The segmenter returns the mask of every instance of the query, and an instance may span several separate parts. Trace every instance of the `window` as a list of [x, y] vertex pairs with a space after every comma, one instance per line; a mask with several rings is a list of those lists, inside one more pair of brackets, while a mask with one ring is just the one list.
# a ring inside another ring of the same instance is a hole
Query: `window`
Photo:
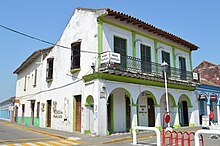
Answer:
[[184, 57], [179, 57], [179, 61], [180, 73], [180, 78], [181, 80], [185, 80], [186, 78], [186, 61]]
[[146, 73], [144, 72], [151, 73], [151, 47], [141, 44], [140, 46], [141, 52], [141, 68], [142, 72]]
[[40, 102], [37, 102], [37, 113], [36, 117], [39, 118], [40, 110]]
[[126, 39], [114, 36], [114, 51], [115, 53], [119, 53], [121, 57], [121, 60], [120, 69], [125, 70], [126, 68], [126, 55], [127, 41]]
[[33, 86], [36, 87], [37, 79], [37, 69], [35, 69], [35, 73]]
[[170, 63], [170, 54], [168, 52], [162, 51], [162, 62], [166, 61], [164, 62], [168, 63], [169, 66], [166, 72], [167, 72], [167, 77], [171, 77]]
[[49, 80], [53, 79], [53, 66], [54, 58], [50, 58], [48, 59], [47, 60], [47, 68], [46, 72], [47, 70], [46, 79]]
[[71, 71], [73, 69], [80, 68], [80, 52], [81, 42], [77, 42], [72, 44], [71, 45]]
[[25, 76], [24, 87], [24, 91], [26, 91], [27, 80], [27, 76]]

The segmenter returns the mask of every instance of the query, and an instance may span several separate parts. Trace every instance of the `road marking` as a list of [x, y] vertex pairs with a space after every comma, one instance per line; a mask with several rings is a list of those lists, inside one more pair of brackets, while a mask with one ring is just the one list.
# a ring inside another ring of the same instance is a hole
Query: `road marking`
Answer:
[[21, 143], [10, 144], [0, 145], [3, 146], [52, 146], [50, 145], [55, 146], [61, 146], [59, 145], [66, 146], [70, 146], [77, 145], [80, 143], [76, 143], [69, 141], [71, 140], [54, 140], [56, 141], [51, 141], [37, 142]]

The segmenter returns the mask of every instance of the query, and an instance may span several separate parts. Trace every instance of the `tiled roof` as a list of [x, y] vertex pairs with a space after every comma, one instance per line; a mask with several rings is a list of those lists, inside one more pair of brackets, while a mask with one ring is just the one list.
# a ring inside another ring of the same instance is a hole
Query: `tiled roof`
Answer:
[[194, 44], [187, 41], [173, 34], [156, 27], [139, 19], [138, 19], [127, 14], [116, 11], [109, 8], [95, 9], [79, 8], [77, 9], [83, 10], [96, 12], [97, 11], [105, 10], [108, 17], [109, 16], [114, 17], [114, 19], [119, 19], [117, 20], [123, 21], [129, 24], [131, 24], [138, 27], [153, 33], [159, 36], [167, 39], [184, 46], [190, 48], [190, 50], [197, 50], [199, 47]]
[[218, 87], [220, 87], [220, 66], [218, 65], [216, 65], [207, 61], [203, 61], [192, 71], [199, 73], [200, 81], [201, 84], [213, 86]]
[[33, 53], [19, 66], [13, 73], [14, 75], [15, 73], [18, 74], [20, 72], [32, 63], [33, 63], [34, 59], [35, 60], [43, 54], [50, 52], [53, 47], [52, 45], [51, 47], [38, 50]]

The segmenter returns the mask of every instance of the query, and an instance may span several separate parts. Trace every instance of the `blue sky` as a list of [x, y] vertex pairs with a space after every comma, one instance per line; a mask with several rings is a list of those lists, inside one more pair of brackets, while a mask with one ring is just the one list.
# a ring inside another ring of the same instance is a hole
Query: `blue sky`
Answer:
[[[51, 42], [57, 42], [60, 36], [76, 7], [95, 8], [110, 8], [130, 15], [140, 19], [157, 27], [172, 33], [199, 46], [201, 48], [197, 51], [193, 52], [193, 67], [196, 67], [201, 61], [206, 60], [219, 65], [218, 48], [218, 44], [220, 41], [219, 33], [220, 35], [220, 8], [219, 10], [220, 1], [214, 0], [210, 1], [190, 0], [179, 1], [173, 0], [152, 0], [154, 1], [146, 0], [67, 0], [63, 1], [59, 0], [39, 0], [35, 1], [25, 0], [2, 0], [0, 3], [0, 24], [28, 34]], [[13, 75], [13, 71], [34, 51], [43, 48], [48, 47], [49, 45], [27, 38], [4, 29], [0, 27], [0, 41], [1, 45], [0, 62], [0, 101], [15, 95], [16, 75]]]

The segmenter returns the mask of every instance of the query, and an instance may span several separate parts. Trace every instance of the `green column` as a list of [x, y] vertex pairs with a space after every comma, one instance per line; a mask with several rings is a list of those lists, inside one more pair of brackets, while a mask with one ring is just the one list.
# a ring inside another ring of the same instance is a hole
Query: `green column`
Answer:
[[100, 66], [100, 55], [103, 50], [103, 45], [102, 47], [103, 43], [102, 41], [103, 41], [102, 29], [103, 29], [102, 21], [98, 19], [98, 66]]
[[[136, 46], [135, 39], [136, 41], [136, 36], [135, 32], [132, 31], [132, 57], [136, 57]], [[134, 69], [135, 67], [136, 69], [136, 62], [134, 59], [132, 63]]]

